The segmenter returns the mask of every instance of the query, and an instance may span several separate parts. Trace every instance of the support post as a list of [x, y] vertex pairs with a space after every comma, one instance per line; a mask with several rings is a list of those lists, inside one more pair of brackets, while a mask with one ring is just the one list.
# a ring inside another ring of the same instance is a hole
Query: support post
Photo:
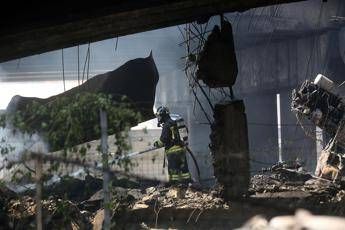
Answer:
[[323, 130], [320, 128], [316, 126], [316, 146], [317, 158], [317, 162], [321, 154], [321, 152], [323, 149]]
[[43, 229], [42, 226], [42, 160], [39, 156], [39, 158], [37, 158], [35, 163], [36, 183], [36, 220], [37, 230], [41, 230]]
[[277, 112], [277, 122], [278, 140], [278, 161], [281, 162], [282, 162], [282, 139], [281, 122], [281, 113], [280, 98], [280, 94], [276, 94], [276, 98]]
[[109, 170], [108, 157], [108, 145], [107, 140], [108, 136], [107, 131], [107, 115], [105, 111], [101, 109], [100, 112], [101, 137], [101, 148], [102, 154], [103, 176], [103, 188], [104, 198], [103, 202], [104, 210], [104, 217], [103, 228], [101, 229], [108, 230], [110, 229], [110, 224], [111, 220], [110, 219], [111, 215], [110, 202], [110, 194], [109, 190], [110, 182]]

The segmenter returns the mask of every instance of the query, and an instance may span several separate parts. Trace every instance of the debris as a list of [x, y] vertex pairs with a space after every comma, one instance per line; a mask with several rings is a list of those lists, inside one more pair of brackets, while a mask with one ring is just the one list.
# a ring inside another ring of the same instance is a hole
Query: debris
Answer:
[[262, 230], [279, 229], [283, 230], [288, 229], [300, 230], [304, 229], [313, 230], [319, 230], [323, 229], [336, 230], [344, 229], [345, 223], [345, 218], [330, 216], [313, 215], [309, 212], [302, 209], [296, 211], [295, 216], [278, 216], [273, 218], [268, 222], [264, 217], [260, 216], [256, 216], [252, 218], [240, 228], [237, 230]]
[[132, 209], [134, 210], [137, 209], [144, 209], [149, 208], [149, 206], [145, 204], [140, 203], [136, 203], [136, 205], [135, 203]]
[[79, 202], [87, 199], [93, 194], [97, 191], [102, 188], [102, 180], [89, 175], [87, 175], [84, 180], [79, 179], [68, 176], [62, 177], [60, 181], [49, 186], [44, 188], [44, 193], [50, 196], [55, 196], [57, 197]]
[[221, 29], [216, 25], [213, 29], [211, 33], [208, 37], [206, 41], [203, 49], [197, 62], [198, 65], [197, 78], [202, 80], [210, 87], [228, 87], [233, 86], [235, 82], [237, 77], [238, 69], [235, 51], [234, 46], [233, 36], [231, 23], [226, 21], [222, 20]]
[[146, 192], [146, 194], [151, 194], [155, 192], [156, 190], [156, 188], [154, 187], [150, 187], [145, 190]]
[[[338, 180], [342, 176], [343, 160], [344, 156], [340, 153], [343, 151], [339, 147], [345, 148], [345, 121], [344, 117], [345, 113], [345, 99], [335, 94], [335, 85], [331, 80], [319, 74], [313, 83], [307, 80], [302, 84], [298, 90], [293, 90], [292, 99], [291, 110], [296, 113], [297, 118], [306, 117], [313, 123], [328, 133], [332, 137], [329, 143], [322, 152], [318, 160], [315, 174], [320, 177], [334, 180]], [[307, 133], [305, 134], [309, 135], [311, 134]]]
[[104, 209], [99, 209], [101, 210], [98, 210], [94, 218], [92, 223], [93, 227], [92, 229], [95, 230], [102, 230], [102, 226], [104, 218]]
[[135, 202], [134, 207], [138, 208], [143, 204], [153, 207], [158, 200], [161, 207], [173, 207], [177, 209], [181, 208], [196, 209], [194, 208], [203, 209], [221, 208], [228, 209], [229, 207], [223, 199], [218, 196], [220, 193], [216, 191], [196, 191], [190, 188], [180, 188], [173, 187], [169, 188], [158, 188], [154, 193], [144, 195], [142, 199]]
[[[63, 228], [68, 229], [72, 229], [72, 225], [76, 226], [80, 229], [88, 229], [91, 225], [90, 221], [88, 217], [88, 213], [80, 211], [78, 207], [73, 202], [66, 200], [52, 198], [50, 199], [42, 201], [43, 211], [44, 226], [48, 229], [59, 229]], [[16, 199], [10, 201], [8, 205], [8, 215], [10, 220], [10, 225], [15, 229], [21, 229], [25, 226], [30, 226], [34, 225], [35, 217], [35, 212], [36, 204], [34, 199], [28, 196], [25, 196], [20, 198]]]
[[316, 84], [307, 80], [300, 86], [298, 90], [293, 90], [292, 99], [291, 110], [299, 116], [303, 116], [309, 119], [316, 125], [334, 137], [337, 133], [336, 141], [345, 148], [345, 130], [342, 124], [345, 111], [345, 105], [342, 98], [330, 92]]
[[185, 193], [184, 189], [178, 188], [172, 188], [166, 193], [166, 197], [168, 198], [177, 199], [183, 199], [185, 194]]

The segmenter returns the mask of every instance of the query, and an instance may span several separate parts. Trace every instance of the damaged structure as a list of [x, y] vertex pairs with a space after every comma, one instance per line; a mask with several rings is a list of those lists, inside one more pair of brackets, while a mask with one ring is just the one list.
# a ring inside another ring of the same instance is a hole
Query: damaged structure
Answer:
[[345, 146], [345, 138], [344, 117], [345, 109], [344, 98], [336, 93], [338, 87], [331, 80], [320, 74], [315, 78], [314, 82], [305, 81], [298, 90], [294, 90], [292, 96], [292, 103], [291, 108], [296, 114], [300, 121], [304, 116], [324, 131], [329, 135], [329, 141], [325, 148], [322, 151], [319, 157], [315, 173], [316, 176], [336, 180], [341, 179], [343, 172], [343, 150]]
[[[0, 187], [0, 201], [5, 211], [0, 213], [0, 219], [7, 223], [7, 228], [19, 229], [23, 226], [35, 227], [36, 207], [41, 203], [43, 208], [44, 227], [54, 229], [56, 223], [68, 229], [102, 229], [109, 206], [114, 214], [110, 217], [112, 228], [125, 229], [175, 228], [182, 229], [230, 229], [237, 228], [250, 229], [278, 227], [285, 230], [292, 227], [314, 229], [310, 223], [316, 218], [325, 223], [319, 215], [329, 215], [344, 216], [345, 187], [342, 178], [345, 138], [344, 116], [345, 110], [344, 100], [334, 89], [339, 87], [320, 74], [315, 81], [305, 81], [306, 76], [314, 76], [320, 72], [333, 77], [335, 82], [341, 83], [345, 65], [343, 50], [345, 4], [340, 0], [319, 1], [313, 0], [281, 5], [273, 5], [289, 1], [208, 1], [196, 3], [185, 1], [173, 1], [169, 3], [154, 0], [146, 7], [141, 5], [135, 10], [122, 13], [136, 5], [136, 1], [121, 4], [121, 11], [105, 17], [102, 10], [94, 16], [97, 20], [88, 17], [86, 21], [91, 28], [95, 28], [99, 23], [132, 15], [144, 15], [153, 12], [147, 20], [127, 19], [125, 25], [117, 27], [111, 34], [121, 35], [178, 23], [196, 21], [174, 29], [174, 33], [180, 33], [187, 51], [174, 60], [183, 56], [186, 63], [184, 71], [173, 72], [171, 68], [158, 74], [159, 65], [155, 63], [152, 56], [132, 60], [113, 71], [92, 78], [76, 88], [46, 99], [15, 96], [8, 107], [8, 113], [27, 110], [26, 105], [34, 101], [44, 104], [51, 103], [60, 96], [72, 96], [82, 91], [109, 94], [115, 98], [119, 95], [126, 95], [146, 119], [152, 119], [153, 107], [164, 105], [184, 117], [189, 129], [189, 146], [196, 154], [196, 160], [201, 169], [200, 178], [195, 176], [197, 171], [190, 158], [188, 164], [193, 177], [198, 179], [203, 188], [182, 187], [157, 184], [165, 179], [165, 159], [162, 152], [152, 152], [134, 163], [151, 162], [136, 172], [111, 171], [113, 175], [103, 189], [98, 174], [90, 170], [78, 180], [69, 176], [51, 185], [46, 185], [42, 202], [33, 200], [34, 190], [16, 194]], [[135, 151], [151, 147], [154, 139], [158, 137], [160, 130], [139, 125], [131, 137], [135, 143]], [[317, 152], [315, 125], [322, 129], [325, 141], [329, 137], [329, 143], [321, 152]], [[20, 47], [12, 51], [0, 45], [9, 57], [0, 56], [2, 60], [31, 52]], [[88, 37], [91, 41], [106, 37], [105, 32], [122, 20], [117, 20], [109, 26], [101, 27], [99, 34]], [[80, 28], [65, 45], [76, 44], [85, 31]], [[160, 176], [147, 179], [147, 171], [153, 171], [153, 165], [159, 165]], [[243, 12], [224, 14], [231, 7], [241, 10], [271, 4], [271, 6], [251, 9]], [[82, 142], [88, 142], [100, 137], [89, 131]], [[341, 227], [344, 219], [335, 217], [327, 220]], [[70, 28], [79, 28], [85, 21], [74, 22], [71, 17]], [[112, 198], [107, 204], [105, 189], [109, 184]], [[28, 42], [30, 48], [38, 47], [36, 42]], [[304, 124], [303, 117], [309, 119], [313, 124]], [[26, 38], [35, 31], [28, 30], [24, 33]], [[291, 91], [304, 81], [303, 85], [294, 91], [291, 99]], [[296, 113], [300, 124], [295, 124], [296, 120], [291, 110]], [[315, 215], [305, 211], [295, 212], [299, 208], [307, 209]], [[61, 44], [51, 42], [52, 47], [59, 48]], [[34, 52], [42, 52], [48, 48], [42, 47]], [[176, 16], [167, 21], [166, 14]], [[14, 35], [0, 39], [6, 42]], [[89, 129], [93, 124], [85, 124], [85, 129]], [[38, 31], [47, 30], [43, 25]], [[307, 134], [302, 130], [308, 125]], [[92, 148], [93, 153], [100, 150]], [[300, 218], [309, 220], [304, 223]], [[11, 44], [22, 41], [18, 39]], [[99, 155], [97, 161], [102, 162]], [[157, 63], [163, 63], [157, 58]]]
[[[67, 97], [71, 98], [79, 95], [77, 94], [87, 93], [102, 94], [111, 96], [113, 101], [121, 102], [122, 97], [126, 96], [134, 107], [135, 110], [139, 111], [145, 120], [153, 118], [153, 114], [152, 109], [154, 104], [156, 88], [159, 79], [159, 75], [152, 54], [145, 58], [140, 58], [129, 61], [121, 66], [116, 70], [95, 76], [80, 85], [60, 94], [52, 96], [46, 99], [25, 97], [17, 95], [13, 97], [7, 107], [6, 112], [8, 117], [17, 113], [23, 114], [23, 119], [26, 120], [33, 116], [36, 111], [32, 111], [31, 107], [34, 102], [44, 106], [48, 109], [48, 105], [51, 107], [55, 107], [59, 106], [57, 100], [58, 98]], [[72, 144], [76, 145], [91, 141], [100, 138], [95, 133], [95, 131], [91, 132], [89, 131], [82, 134], [84, 135], [80, 142], [75, 142]], [[30, 129], [40, 132], [40, 127], [42, 123], [49, 123], [43, 118], [30, 123]], [[92, 127], [96, 124], [85, 123], [83, 125], [85, 130], [93, 130]], [[61, 149], [64, 147], [62, 146], [56, 146], [55, 149], [50, 149], [50, 151], [56, 151]], [[133, 122], [132, 126], [138, 125]], [[54, 127], [58, 129], [62, 127]], [[44, 118], [49, 119], [49, 117]]]

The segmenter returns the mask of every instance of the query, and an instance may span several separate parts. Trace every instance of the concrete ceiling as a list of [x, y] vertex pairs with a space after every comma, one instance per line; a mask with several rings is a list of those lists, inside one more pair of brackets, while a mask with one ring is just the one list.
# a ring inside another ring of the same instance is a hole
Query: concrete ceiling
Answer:
[[181, 24], [198, 20], [210, 16], [226, 12], [241, 11], [256, 7], [300, 1], [302, 0], [197, 0], [118, 0], [117, 1], [101, 2], [94, 1], [90, 3], [86, 1], [82, 2], [76, 1], [53, 1], [17, 2], [15, 1], [3, 8], [3, 12], [0, 16], [0, 62], [59, 49], [120, 36]]

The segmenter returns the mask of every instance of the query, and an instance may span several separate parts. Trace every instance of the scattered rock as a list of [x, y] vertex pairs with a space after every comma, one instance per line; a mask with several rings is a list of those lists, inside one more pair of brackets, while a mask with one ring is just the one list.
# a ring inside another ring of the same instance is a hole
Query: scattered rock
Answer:
[[92, 225], [93, 226], [92, 229], [95, 230], [102, 230], [102, 226], [104, 218], [104, 209], [99, 209], [101, 210], [98, 210], [93, 220]]
[[[90, 229], [91, 226], [90, 221], [85, 212], [81, 212], [77, 206], [72, 202], [67, 200], [57, 199], [50, 200], [42, 200], [43, 218], [44, 229], [73, 229], [73, 226], [79, 229]], [[11, 200], [8, 205], [8, 213], [9, 217], [11, 226], [15, 229], [26, 229], [27, 226], [35, 225], [35, 215], [36, 203], [34, 199], [27, 196], [23, 196], [22, 198], [16, 199]]]
[[190, 209], [208, 209], [217, 208], [228, 209], [229, 205], [221, 198], [216, 195], [220, 193], [217, 191], [197, 191], [190, 188], [180, 188], [172, 187], [168, 189], [166, 188], [158, 188], [153, 192], [153, 189], [149, 189], [153, 194], [143, 196], [141, 199], [136, 201], [133, 207], [138, 208], [138, 207], [142, 208], [153, 207], [157, 205], [161, 207], [173, 207], [177, 208]]
[[166, 197], [168, 198], [179, 199], [183, 199], [185, 195], [185, 190], [180, 188], [172, 188], [166, 193]]
[[146, 194], [151, 194], [156, 191], [156, 188], [154, 187], [150, 187], [145, 190]]
[[134, 210], [137, 209], [144, 209], [150, 207], [148, 205], [140, 203], [136, 203], [136, 205], [135, 203], [132, 209]]

